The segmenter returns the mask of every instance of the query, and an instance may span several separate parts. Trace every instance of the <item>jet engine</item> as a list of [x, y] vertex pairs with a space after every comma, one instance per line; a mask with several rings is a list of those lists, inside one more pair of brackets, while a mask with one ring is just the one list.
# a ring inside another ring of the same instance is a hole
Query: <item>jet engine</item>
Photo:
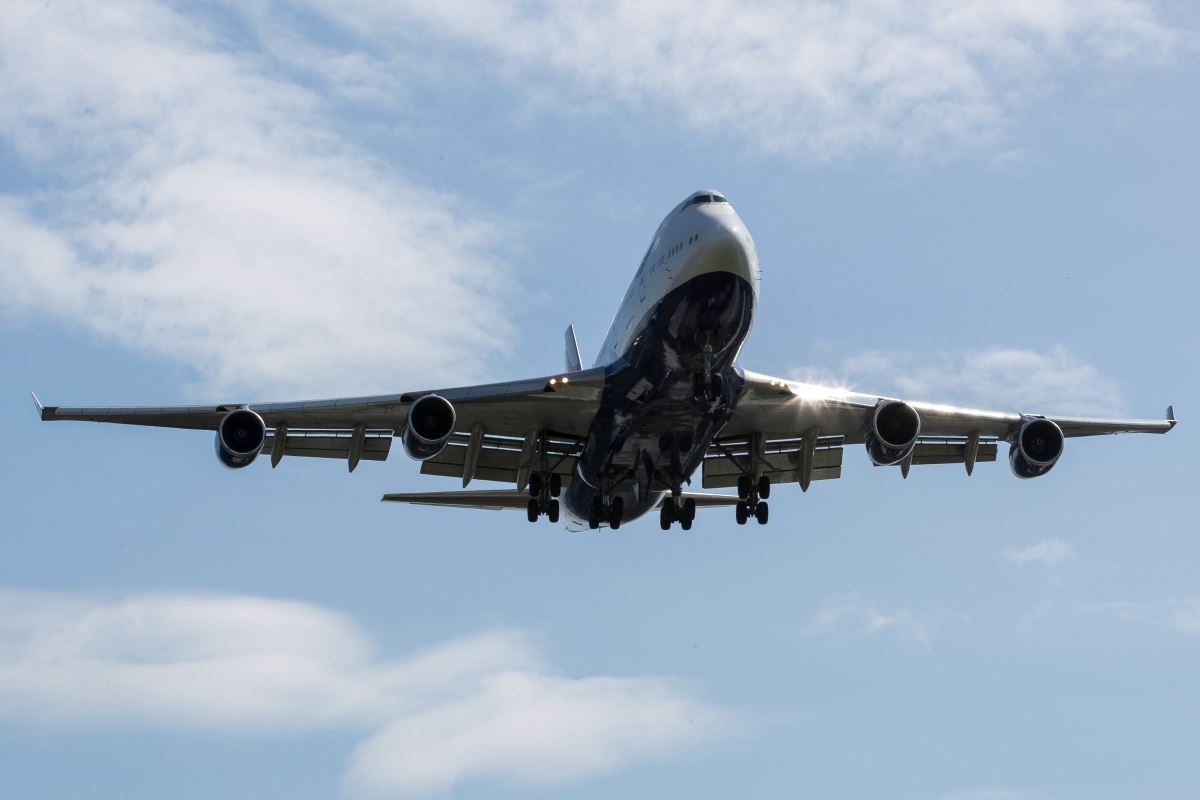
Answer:
[[265, 441], [266, 427], [262, 418], [252, 410], [242, 408], [232, 411], [222, 418], [217, 429], [215, 445], [218, 458], [226, 466], [233, 469], [245, 467], [254, 461]]
[[409, 410], [405, 427], [401, 439], [406, 452], [412, 459], [424, 461], [432, 458], [442, 451], [454, 429], [456, 420], [456, 414], [452, 404], [438, 395], [429, 394], [421, 397], [414, 402]]
[[894, 465], [904, 460], [915, 448], [920, 432], [920, 416], [913, 407], [900, 401], [885, 401], [876, 406], [866, 437], [866, 448], [872, 462], [878, 466]]
[[1009, 462], [1013, 474], [1022, 479], [1037, 477], [1045, 474], [1053, 467], [1061, 455], [1064, 447], [1064, 435], [1058, 425], [1050, 420], [1042, 418], [1030, 418], [1023, 422], [1014, 441], [1010, 444]]

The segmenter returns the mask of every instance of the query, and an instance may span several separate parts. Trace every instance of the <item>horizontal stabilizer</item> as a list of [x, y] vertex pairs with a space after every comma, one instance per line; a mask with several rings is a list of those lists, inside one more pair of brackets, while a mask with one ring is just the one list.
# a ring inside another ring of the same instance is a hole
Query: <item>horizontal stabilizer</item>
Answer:
[[395, 502], [424, 505], [487, 510], [526, 510], [530, 498], [529, 493], [512, 490], [482, 490], [478, 491], [455, 491], [412, 493], [387, 493], [380, 499], [385, 502]]
[[[682, 501], [694, 500], [698, 509], [711, 508], [728, 507], [736, 505], [740, 501], [738, 497], [734, 495], [728, 495], [709, 493], [704, 493], [684, 492], [681, 496]], [[666, 495], [660, 505], [671, 500], [670, 495]]]

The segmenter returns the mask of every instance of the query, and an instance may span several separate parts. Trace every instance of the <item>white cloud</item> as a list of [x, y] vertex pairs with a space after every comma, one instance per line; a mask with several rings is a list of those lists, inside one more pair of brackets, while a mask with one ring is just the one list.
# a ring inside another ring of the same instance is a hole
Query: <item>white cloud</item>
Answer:
[[1057, 539], [1047, 539], [1025, 548], [1011, 548], [1004, 551], [1004, 558], [1020, 567], [1030, 564], [1049, 567], [1076, 560], [1078, 556], [1074, 548], [1067, 542]]
[[858, 593], [832, 595], [814, 612], [802, 633], [807, 636], [840, 635], [846, 634], [859, 637], [871, 637], [882, 634], [890, 634], [900, 639], [929, 646], [947, 624], [965, 621], [965, 616], [960, 613], [941, 610], [917, 611], [906, 608], [882, 608]]
[[452, 198], [423, 189], [359, 149], [328, 123], [330, 98], [300, 83], [273, 57], [237, 46], [198, 10], [187, 11], [140, 0], [75, 5], [13, 0], [0, 19], [0, 135], [20, 153], [43, 189], [22, 198], [0, 199], [0, 302], [14, 314], [58, 314], [92, 333], [192, 367], [208, 391], [265, 394], [341, 394], [476, 379], [511, 338], [512, 326], [503, 310], [503, 268], [494, 255], [500, 234]]
[[870, 350], [849, 357], [835, 370], [796, 370], [805, 380], [825, 381], [851, 385], [873, 393], [892, 394], [913, 400], [1036, 413], [1081, 414], [1103, 415], [1120, 413], [1123, 407], [1122, 394], [1118, 383], [1060, 345], [1045, 351], [1002, 347], [929, 353]]
[[592, 103], [619, 103], [637, 118], [661, 115], [688, 128], [737, 137], [763, 151], [822, 159], [873, 149], [910, 154], [1005, 144], [1016, 108], [1054, 88], [1062, 71], [1163, 63], [1190, 35], [1171, 28], [1148, 0], [1041, 0], [1014, 2], [986, 0], [853, 0], [842, 3], [728, 0], [645, 2], [513, 3], [490, 0], [450, 3], [416, 0], [406, 2], [307, 0], [330, 21], [368, 38], [412, 39], [412, 31], [476, 47], [490, 67], [551, 88], [575, 107]]
[[1117, 601], [1093, 604], [1087, 608], [1088, 611], [1106, 614], [1123, 623], [1146, 625], [1165, 628], [1187, 635], [1200, 635], [1200, 596], [1139, 601]]
[[260, 734], [338, 727], [366, 734], [347, 767], [346, 786], [361, 794], [418, 797], [442, 793], [460, 781], [488, 780], [527, 785], [561, 784], [616, 769], [729, 733], [735, 715], [694, 699], [677, 681], [656, 677], [567, 677], [552, 670], [528, 636], [505, 630], [466, 637], [399, 659], [376, 655], [368, 635], [346, 616], [304, 603], [228, 595], [153, 594], [113, 600], [19, 590], [0, 591], [0, 716], [27, 723], [100, 726], [126, 724]]

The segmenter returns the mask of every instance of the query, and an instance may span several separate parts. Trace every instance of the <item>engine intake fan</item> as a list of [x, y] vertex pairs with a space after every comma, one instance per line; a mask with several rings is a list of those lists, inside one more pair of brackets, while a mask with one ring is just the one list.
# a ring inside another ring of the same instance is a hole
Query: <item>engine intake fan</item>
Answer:
[[866, 438], [865, 445], [872, 463], [878, 466], [894, 465], [904, 460], [915, 449], [920, 433], [920, 416], [913, 407], [904, 402], [892, 400], [879, 403], [876, 407]]
[[1023, 422], [1014, 441], [1010, 445], [1009, 462], [1013, 474], [1022, 479], [1038, 477], [1048, 472], [1055, 464], [1061, 455], [1065, 444], [1065, 437], [1058, 425], [1050, 420], [1042, 418], [1031, 418]]
[[420, 397], [410, 407], [401, 439], [406, 452], [412, 459], [424, 461], [434, 457], [441, 452], [454, 430], [456, 421], [456, 413], [452, 404], [440, 396], [431, 394]]

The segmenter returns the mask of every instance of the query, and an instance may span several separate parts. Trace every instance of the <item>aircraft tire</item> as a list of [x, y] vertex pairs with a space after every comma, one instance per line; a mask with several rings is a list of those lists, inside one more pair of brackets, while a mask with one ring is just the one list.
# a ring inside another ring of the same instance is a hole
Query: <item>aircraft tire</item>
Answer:
[[748, 506], [744, 501], [738, 503], [735, 510], [736, 520], [738, 525], [745, 525], [749, 517]]
[[765, 500], [769, 498], [771, 490], [771, 485], [770, 478], [764, 475], [759, 478], [758, 485], [758, 491], [759, 497]]
[[560, 504], [558, 500], [551, 500], [549, 504], [548, 517], [551, 524], [558, 524], [560, 517]]
[[765, 502], [759, 502], [755, 511], [755, 517], [759, 525], [767, 525], [769, 518], [769, 505]]
[[531, 498], [528, 502], [527, 507], [527, 515], [529, 523], [536, 523], [540, 515], [539, 505], [536, 499]]
[[613, 531], [618, 530], [622, 522], [623, 512], [623, 498], [617, 497], [612, 500], [609, 523]]

